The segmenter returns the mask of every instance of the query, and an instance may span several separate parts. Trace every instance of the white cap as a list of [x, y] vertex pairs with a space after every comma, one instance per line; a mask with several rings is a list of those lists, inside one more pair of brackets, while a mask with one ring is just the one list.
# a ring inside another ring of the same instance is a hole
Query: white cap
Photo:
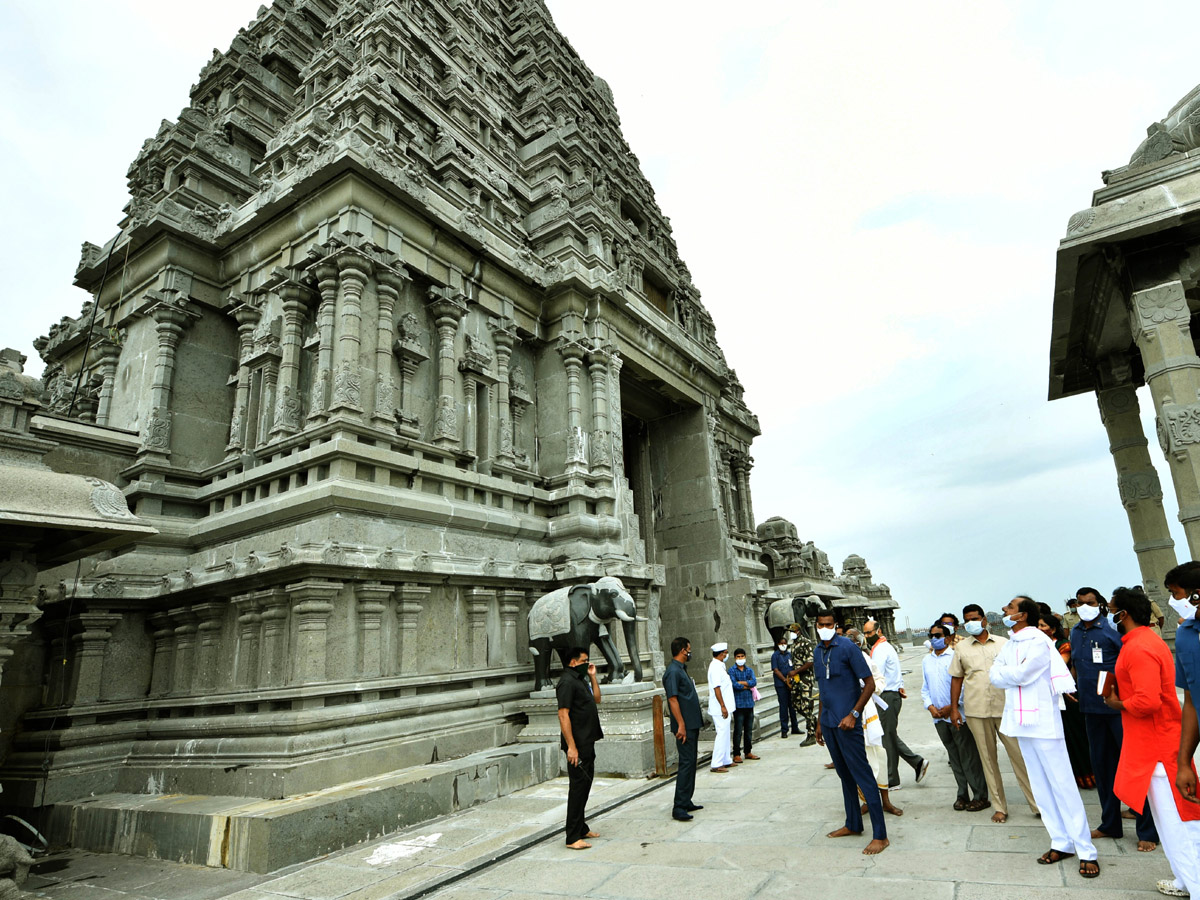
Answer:
[[719, 642], [711, 646], [712, 653], [717, 653], [728, 650], [728, 642]]

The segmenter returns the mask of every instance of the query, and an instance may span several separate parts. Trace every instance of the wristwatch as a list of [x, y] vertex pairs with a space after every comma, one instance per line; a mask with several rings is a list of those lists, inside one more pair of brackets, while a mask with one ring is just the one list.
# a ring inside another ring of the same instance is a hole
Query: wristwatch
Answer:
[[860, 711], [856, 709], [853, 709], [851, 713], [852, 716], [856, 719], [860, 718]]

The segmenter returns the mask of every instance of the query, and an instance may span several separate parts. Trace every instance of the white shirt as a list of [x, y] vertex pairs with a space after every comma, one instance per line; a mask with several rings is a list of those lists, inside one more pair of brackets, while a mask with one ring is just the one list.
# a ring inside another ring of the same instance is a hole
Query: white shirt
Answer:
[[903, 678], [897, 651], [886, 638], [882, 637], [875, 644], [870, 652], [871, 659], [883, 673], [883, 685], [880, 691], [899, 691], [903, 686]]
[[1053, 658], [1062, 659], [1051, 640], [1036, 627], [1026, 627], [1014, 633], [998, 654], [989, 673], [990, 683], [1006, 691], [1005, 705], [999, 732], [1010, 737], [1061, 739], [1065, 736], [1058, 708], [1058, 696], [1053, 687]]
[[721, 704], [717, 698], [715, 688], [721, 688], [721, 698], [724, 703], [726, 710], [731, 712], [735, 707], [732, 681], [723, 663], [714, 657], [708, 669], [709, 700], [708, 705], [710, 717], [718, 718], [721, 714]]

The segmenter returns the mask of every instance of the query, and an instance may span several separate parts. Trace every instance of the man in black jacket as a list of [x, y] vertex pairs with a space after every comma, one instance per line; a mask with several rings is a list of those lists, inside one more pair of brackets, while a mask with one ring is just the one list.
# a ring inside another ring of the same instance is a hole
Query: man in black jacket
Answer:
[[592, 847], [585, 839], [599, 837], [586, 823], [585, 810], [594, 777], [595, 757], [595, 743], [603, 737], [597, 706], [602, 698], [594, 664], [590, 664], [588, 651], [583, 648], [572, 648], [568, 665], [557, 687], [558, 717], [562, 734], [561, 747], [567, 753], [569, 787], [566, 822], [566, 846], [577, 851]]

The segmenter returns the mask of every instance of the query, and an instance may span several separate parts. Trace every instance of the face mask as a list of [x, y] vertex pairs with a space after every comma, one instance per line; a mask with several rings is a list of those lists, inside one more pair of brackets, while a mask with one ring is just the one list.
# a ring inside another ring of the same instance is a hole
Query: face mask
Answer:
[[787, 636], [787, 644], [793, 643], [796, 639], [796, 634], [790, 632]]
[[1168, 601], [1170, 606], [1179, 616], [1181, 621], [1186, 621], [1195, 617], [1197, 610], [1188, 599], [1180, 600], [1172, 600]]
[[1016, 620], [1006, 615], [1003, 619], [1003, 623], [1007, 628], [1011, 629], [1017, 624]]
[[778, 644], [777, 647], [778, 650], [783, 651], [786, 649], [786, 644]]
[[835, 636], [836, 630], [835, 628], [817, 628], [817, 632], [818, 636], [821, 641], [830, 641]]
[[939, 637], [931, 639], [930, 643], [933, 650], [938, 651], [944, 650], [946, 646], [946, 638], [942, 637]]
[[871, 645], [873, 645], [879, 640], [880, 636], [878, 632], [874, 632], [871, 634], [865, 636], [866, 642]]
[[943, 627], [949, 637], [955, 634], [955, 627], [950, 623], [943, 623]]
[[964, 623], [964, 628], [968, 635], [977, 636], [981, 634], [984, 630], [983, 623], [977, 620], [969, 620]]
[[572, 666], [573, 670], [582, 675], [586, 675], [588, 671], [589, 666], [590, 662], [584, 662]]
[[[1125, 611], [1120, 611], [1112, 614], [1112, 624], [1120, 630], [1120, 625], [1129, 617]], [[1118, 620], [1117, 616], [1121, 616]]]
[[1099, 606], [1082, 605], [1078, 607], [1077, 613], [1080, 619], [1085, 622], [1090, 622], [1096, 620], [1100, 615], [1101, 611]]
[[746, 665], [746, 661], [744, 658], [740, 658], [734, 661], [738, 667], [743, 667]]

